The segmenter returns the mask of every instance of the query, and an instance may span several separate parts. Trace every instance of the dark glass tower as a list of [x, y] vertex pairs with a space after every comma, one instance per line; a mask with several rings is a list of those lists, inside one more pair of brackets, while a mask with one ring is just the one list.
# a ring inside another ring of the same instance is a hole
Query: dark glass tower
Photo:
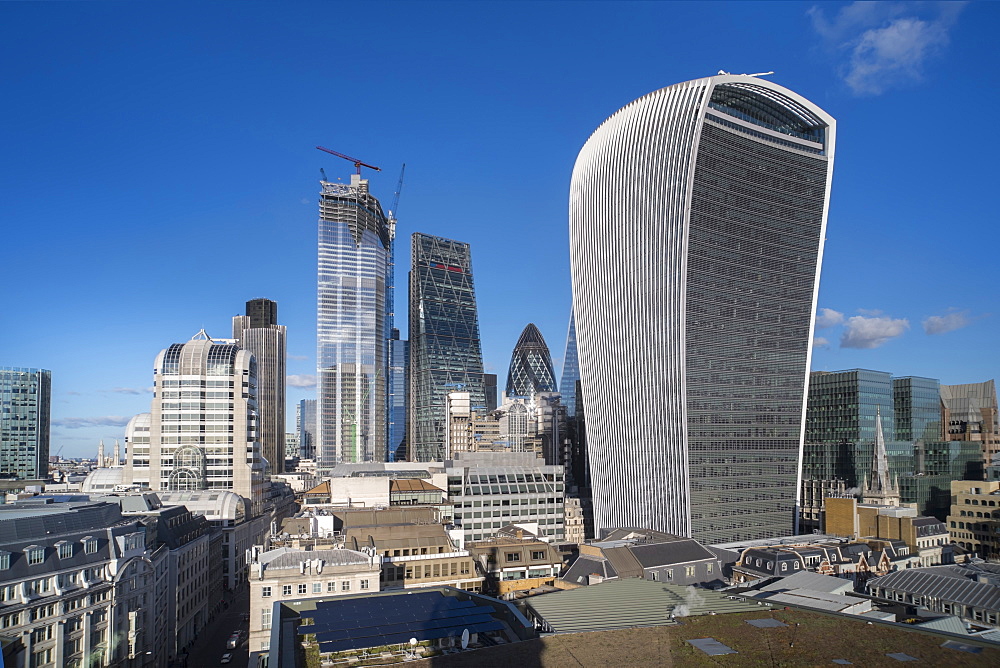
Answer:
[[562, 396], [562, 402], [566, 407], [568, 417], [576, 416], [576, 389], [580, 376], [576, 335], [575, 318], [571, 309], [571, 314], [566, 344], [562, 373], [559, 390]]
[[412, 258], [409, 287], [410, 386], [408, 426], [408, 458], [412, 461], [434, 461], [445, 457], [446, 396], [451, 391], [469, 392], [472, 410], [484, 411], [486, 406], [483, 383], [483, 366], [469, 244], [415, 232], [412, 237]]
[[505, 395], [509, 397], [529, 397], [540, 392], [557, 392], [557, 387], [549, 350], [539, 330], [533, 323], [529, 323], [522, 332], [514, 348], [509, 367]]
[[409, 351], [409, 341], [399, 339], [399, 329], [393, 328], [391, 337], [389, 341], [389, 357], [388, 418], [388, 434], [387, 461], [394, 461], [401, 447], [405, 445], [407, 398], [407, 374]]

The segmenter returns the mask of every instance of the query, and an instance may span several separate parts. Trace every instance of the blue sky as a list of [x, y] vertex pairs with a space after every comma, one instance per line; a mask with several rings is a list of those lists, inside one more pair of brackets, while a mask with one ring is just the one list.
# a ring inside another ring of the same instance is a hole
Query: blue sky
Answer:
[[[403, 162], [408, 165], [400, 205], [396, 285], [405, 287], [410, 233], [419, 231], [471, 242], [486, 366], [504, 378], [511, 350], [526, 323], [537, 323], [560, 366], [570, 306], [567, 218], [568, 181], [576, 154], [594, 128], [622, 105], [657, 88], [718, 72], [777, 72], [771, 79], [815, 101], [838, 119], [838, 145], [820, 297], [814, 369], [870, 368], [961, 383], [997, 377], [997, 247], [994, 112], [998, 107], [996, 28], [1000, 14], [997, 3], [381, 3], [0, 3], [0, 140], [0, 245], [5, 303], [0, 312], [0, 364], [53, 370], [53, 454], [94, 456], [98, 439], [121, 438], [126, 419], [149, 408], [153, 361], [159, 350], [205, 329], [214, 337], [230, 336], [230, 320], [250, 297], [277, 299], [280, 319], [289, 328], [289, 403], [314, 393], [316, 206], [319, 171], [347, 180], [353, 166], [313, 149], [320, 144], [384, 167], [369, 174], [373, 191], [388, 207]], [[396, 319], [405, 332], [405, 291], [399, 289]]]

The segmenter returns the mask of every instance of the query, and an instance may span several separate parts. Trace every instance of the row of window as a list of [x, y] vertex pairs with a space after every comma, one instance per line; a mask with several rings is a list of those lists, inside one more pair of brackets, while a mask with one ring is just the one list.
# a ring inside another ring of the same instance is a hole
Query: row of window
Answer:
[[[284, 597], [288, 597], [293, 595], [293, 586], [296, 595], [306, 595], [310, 593], [317, 594], [323, 593], [323, 582], [315, 582], [311, 583], [299, 583], [296, 585], [282, 585], [280, 594]], [[341, 580], [339, 587], [340, 592], [348, 592], [352, 590], [352, 580]], [[334, 593], [338, 591], [337, 581], [326, 581], [326, 593]], [[261, 589], [261, 595], [265, 598], [272, 597], [273, 593], [273, 586], [263, 586]], [[370, 579], [361, 579], [359, 582], [359, 589], [366, 590], [370, 589]]]
[[[46, 547], [33, 545], [23, 548], [29, 565], [38, 565], [44, 563]], [[54, 546], [60, 559], [71, 558], [74, 554], [74, 543], [66, 541], [59, 541]], [[93, 537], [86, 537], [81, 540], [85, 554], [96, 554], [98, 546], [98, 540]], [[0, 569], [10, 569], [12, 553], [0, 550]]]

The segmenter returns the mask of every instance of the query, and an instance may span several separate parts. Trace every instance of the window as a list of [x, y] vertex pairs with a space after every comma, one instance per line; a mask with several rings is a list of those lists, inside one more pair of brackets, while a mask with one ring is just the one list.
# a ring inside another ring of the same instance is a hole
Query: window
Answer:
[[349, 580], [344, 580], [341, 584], [341, 591], [347, 592], [346, 591], [351, 591], [351, 581]]
[[696, 566], [685, 566], [685, 576], [688, 578], [692, 578], [696, 576]]
[[714, 565], [713, 563], [710, 563], [706, 564], [706, 570], [707, 574], [713, 574], [714, 572]]
[[521, 554], [518, 552], [510, 552], [505, 554], [505, 560], [508, 562], [519, 562], [521, 559]]
[[28, 565], [36, 565], [44, 563], [44, 548], [37, 546], [28, 546], [25, 550]]
[[57, 543], [58, 549], [58, 555], [60, 559], [72, 558], [73, 554], [73, 544], [65, 541], [61, 541]]
[[532, 560], [538, 561], [545, 559], [546, 555], [545, 551], [532, 551], [531, 556]]
[[0, 569], [9, 569], [10, 565], [10, 557], [11, 553], [4, 551], [0, 551]]
[[360, 582], [360, 589], [365, 590], [369, 589], [370, 585], [370, 580], [366, 579], [362, 579]]
[[659, 575], [657, 571], [651, 571], [650, 574], [650, 579], [653, 581], [658, 581], [659, 579]]
[[283, 585], [282, 588], [282, 595], [285, 596], [290, 596], [292, 593], [292, 586], [290, 585]]
[[262, 597], [266, 598], [272, 596], [272, 588], [269, 586], [266, 586], [262, 587], [261, 592]]
[[320, 582], [315, 582], [312, 586], [312, 593], [316, 594], [321, 593], [322, 593], [322, 583]]
[[84, 552], [87, 554], [93, 554], [97, 552], [97, 547], [98, 543], [97, 539], [93, 537], [88, 536], [84, 538], [83, 537], [82, 542], [84, 546]]
[[307, 584], [303, 583], [301, 583], [297, 585], [297, 591], [299, 595], [303, 595], [307, 593]]
[[667, 569], [663, 572], [665, 573], [666, 580], [672, 580], [673, 578], [673, 569]]
[[262, 629], [267, 630], [271, 628], [271, 616], [272, 612], [271, 609], [263, 609], [261, 615]]
[[328, 581], [327, 584], [327, 592], [336, 592], [336, 582], [334, 581]]

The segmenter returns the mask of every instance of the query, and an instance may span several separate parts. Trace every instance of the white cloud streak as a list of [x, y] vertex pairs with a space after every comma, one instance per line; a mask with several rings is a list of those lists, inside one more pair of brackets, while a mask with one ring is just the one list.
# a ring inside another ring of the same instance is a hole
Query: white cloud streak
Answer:
[[842, 335], [840, 342], [840, 348], [874, 349], [881, 346], [891, 339], [901, 336], [909, 329], [911, 323], [906, 319], [894, 319], [888, 316], [876, 317], [855, 316], [846, 320], [846, 329]]
[[151, 393], [154, 391], [154, 387], [150, 386], [150, 387], [141, 388], [119, 387], [113, 388], [110, 392], [116, 393], [137, 395]]
[[302, 388], [312, 388], [316, 387], [317, 380], [315, 375], [309, 374], [294, 374], [286, 376], [286, 385], [291, 387]]
[[927, 2], [911, 3], [889, 2], [855, 2], [844, 7], [830, 20], [821, 6], [813, 6], [808, 13], [816, 31], [839, 60], [843, 79], [856, 95], [878, 95], [889, 89], [921, 80], [924, 64], [942, 52], [949, 44], [950, 32], [966, 2]]
[[815, 348], [819, 347], [820, 348], [830, 347], [830, 341], [823, 337], [814, 337], [812, 345]]
[[71, 417], [53, 420], [51, 424], [56, 427], [61, 427], [67, 429], [75, 429], [99, 426], [125, 427], [132, 417], [116, 416], [99, 416], [97, 417]]
[[844, 314], [829, 308], [821, 308], [817, 314], [816, 323], [816, 329], [825, 329], [840, 324], [844, 321]]
[[972, 319], [968, 316], [968, 311], [954, 311], [941, 316], [930, 316], [921, 323], [926, 334], [931, 335], [935, 335], [942, 334], [960, 329], [967, 326], [972, 323]]

